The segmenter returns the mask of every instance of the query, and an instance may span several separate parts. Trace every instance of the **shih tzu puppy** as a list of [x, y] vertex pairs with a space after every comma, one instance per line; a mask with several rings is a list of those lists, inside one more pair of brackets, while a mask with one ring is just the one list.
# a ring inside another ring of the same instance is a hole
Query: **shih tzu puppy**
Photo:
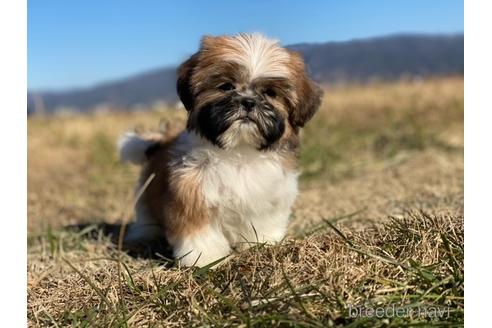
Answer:
[[177, 92], [188, 113], [186, 130], [170, 140], [154, 133], [126, 133], [119, 142], [121, 158], [143, 166], [139, 186], [146, 184], [136, 206], [137, 221], [130, 228], [125, 240], [135, 240], [152, 235], [167, 239], [173, 250], [173, 255], [185, 266], [203, 266], [228, 255], [232, 250], [253, 243], [276, 243], [285, 236], [292, 205], [298, 193], [298, 179], [299, 131], [318, 109], [322, 95], [321, 89], [307, 76], [302, 58], [296, 53], [282, 47], [275, 41], [258, 34], [242, 34], [234, 36], [203, 37], [199, 50], [178, 68]]

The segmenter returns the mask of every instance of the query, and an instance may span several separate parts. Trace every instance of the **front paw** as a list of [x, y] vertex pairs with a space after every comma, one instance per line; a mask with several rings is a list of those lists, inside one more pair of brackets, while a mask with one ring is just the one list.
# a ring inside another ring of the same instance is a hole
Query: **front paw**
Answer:
[[208, 226], [183, 237], [174, 239], [173, 248], [174, 257], [177, 259], [181, 266], [189, 267], [194, 266], [202, 267], [216, 261], [229, 255], [231, 251], [229, 243], [221, 232]]

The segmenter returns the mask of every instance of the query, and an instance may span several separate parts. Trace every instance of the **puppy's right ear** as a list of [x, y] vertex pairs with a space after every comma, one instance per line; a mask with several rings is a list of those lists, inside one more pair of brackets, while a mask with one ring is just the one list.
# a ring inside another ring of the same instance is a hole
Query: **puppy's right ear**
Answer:
[[194, 98], [192, 89], [191, 84], [191, 77], [198, 60], [198, 53], [196, 53], [190, 57], [190, 58], [180, 65], [177, 71], [177, 77], [178, 75], [177, 84], [177, 92], [180, 99], [187, 111], [192, 111], [194, 104]]

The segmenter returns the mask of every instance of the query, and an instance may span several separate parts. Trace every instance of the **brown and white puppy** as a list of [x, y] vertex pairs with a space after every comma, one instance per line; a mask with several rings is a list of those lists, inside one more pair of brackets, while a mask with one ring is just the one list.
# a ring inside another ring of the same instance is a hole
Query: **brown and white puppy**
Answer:
[[122, 159], [143, 165], [140, 186], [153, 177], [136, 205], [137, 221], [131, 228], [127, 240], [136, 239], [153, 234], [164, 236], [172, 247], [174, 255], [185, 266], [197, 265], [202, 266], [228, 255], [232, 249], [248, 243], [281, 241], [285, 234], [292, 205], [297, 195], [297, 162], [299, 150], [299, 131], [318, 109], [322, 92], [307, 76], [302, 58], [297, 54], [280, 46], [277, 41], [269, 39], [259, 34], [242, 34], [234, 36], [203, 37], [200, 49], [178, 68], [177, 92], [188, 113], [187, 129], [171, 140], [151, 135], [128, 133], [119, 141]]

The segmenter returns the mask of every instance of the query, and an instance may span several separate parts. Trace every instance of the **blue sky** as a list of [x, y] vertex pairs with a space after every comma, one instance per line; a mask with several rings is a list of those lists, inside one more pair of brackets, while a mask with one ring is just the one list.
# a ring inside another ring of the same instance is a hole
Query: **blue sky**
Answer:
[[449, 0], [345, 0], [341, 1], [321, 0], [301, 1], [259, 0], [213, 1], [97, 0], [74, 1], [70, 0], [28, 0], [28, 88], [37, 90], [62, 89], [90, 86], [100, 82], [124, 77], [159, 67], [177, 64], [195, 51], [202, 34], [230, 34], [239, 32], [258, 31], [279, 39], [284, 44], [311, 42], [337, 41], [398, 33], [449, 33], [464, 32], [463, 1]]

